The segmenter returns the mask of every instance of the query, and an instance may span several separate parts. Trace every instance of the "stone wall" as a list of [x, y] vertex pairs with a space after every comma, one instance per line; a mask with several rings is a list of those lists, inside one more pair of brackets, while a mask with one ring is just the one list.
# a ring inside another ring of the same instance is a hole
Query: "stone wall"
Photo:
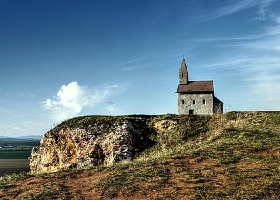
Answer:
[[[178, 113], [181, 114], [213, 114], [213, 94], [185, 94], [179, 93], [178, 96]], [[194, 113], [189, 113], [192, 112]]]
[[223, 112], [223, 103], [221, 102], [214, 102], [214, 113], [218, 114], [222, 114]]

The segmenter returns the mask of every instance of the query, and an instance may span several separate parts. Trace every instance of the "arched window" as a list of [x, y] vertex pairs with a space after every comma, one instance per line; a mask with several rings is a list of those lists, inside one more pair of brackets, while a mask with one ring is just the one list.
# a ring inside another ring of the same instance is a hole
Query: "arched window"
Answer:
[[186, 101], [182, 100], [182, 104], [186, 103], [184, 102]]
[[193, 104], [195, 104], [195, 100], [193, 100]]
[[203, 104], [206, 104], [206, 102], [204, 98], [202, 101]]

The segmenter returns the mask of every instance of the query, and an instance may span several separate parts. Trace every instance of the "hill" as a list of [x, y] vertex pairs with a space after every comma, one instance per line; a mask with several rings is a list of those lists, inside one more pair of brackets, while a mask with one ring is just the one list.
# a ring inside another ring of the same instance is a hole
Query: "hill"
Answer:
[[[88, 167], [84, 169], [69, 169], [53, 173], [8, 175], [0, 179], [0, 199], [7, 199], [279, 199], [280, 193], [280, 146], [280, 112], [233, 112], [222, 115], [204, 116], [181, 116], [173, 115], [151, 116], [129, 116], [133, 119], [139, 120], [148, 125], [149, 130], [158, 130], [149, 132], [147, 138], [153, 142], [134, 155], [132, 161], [121, 161], [108, 166], [100, 165]], [[84, 117], [79, 117], [65, 122], [57, 127], [62, 127], [67, 125], [76, 126], [83, 126], [81, 122], [89, 121]], [[130, 117], [124, 116], [119, 118]]]
[[0, 147], [3, 149], [18, 149], [22, 148], [27, 149], [34, 146], [38, 146], [41, 137], [37, 136], [38, 137], [0, 137]]

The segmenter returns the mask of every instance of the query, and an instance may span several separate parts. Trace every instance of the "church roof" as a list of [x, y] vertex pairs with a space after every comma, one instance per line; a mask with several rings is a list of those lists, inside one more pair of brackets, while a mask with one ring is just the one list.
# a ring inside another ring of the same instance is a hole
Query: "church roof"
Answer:
[[205, 93], [214, 92], [213, 82], [212, 80], [210, 81], [189, 81], [188, 84], [179, 84], [177, 89], [177, 93]]
[[221, 100], [214, 96], [214, 103], [223, 104], [223, 102]]

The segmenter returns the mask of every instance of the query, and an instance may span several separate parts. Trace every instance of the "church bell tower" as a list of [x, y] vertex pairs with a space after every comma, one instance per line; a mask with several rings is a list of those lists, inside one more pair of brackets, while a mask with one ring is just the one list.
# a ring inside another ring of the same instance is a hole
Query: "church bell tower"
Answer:
[[184, 58], [183, 58], [179, 72], [179, 84], [188, 84], [188, 75], [187, 66]]

